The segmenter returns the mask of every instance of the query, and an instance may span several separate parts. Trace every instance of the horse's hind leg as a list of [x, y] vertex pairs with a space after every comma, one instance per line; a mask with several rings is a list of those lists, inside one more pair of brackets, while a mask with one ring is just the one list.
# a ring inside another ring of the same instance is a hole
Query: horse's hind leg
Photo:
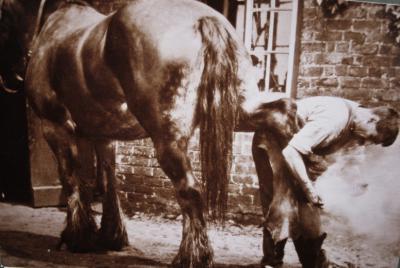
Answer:
[[128, 238], [123, 221], [123, 215], [116, 189], [115, 166], [115, 143], [108, 141], [96, 141], [96, 149], [97, 163], [101, 166], [97, 169], [101, 172], [97, 175], [101, 177], [104, 185], [103, 208], [103, 215], [101, 220], [100, 237], [100, 242], [104, 248], [115, 250], [119, 250], [128, 245]]
[[183, 219], [183, 225], [182, 238], [179, 251], [171, 264], [175, 267], [181, 267], [204, 268], [212, 266], [213, 258], [213, 252], [209, 243], [207, 233], [205, 220], [203, 214], [203, 201], [199, 190], [199, 186], [196, 182], [192, 172], [187, 152], [187, 137], [178, 140], [168, 141], [156, 141], [155, 145], [158, 155], [159, 162], [162, 168], [172, 181], [176, 191], [177, 199], [182, 211]]
[[274, 141], [264, 133], [257, 131], [254, 136], [253, 140], [252, 151], [253, 156], [259, 181], [260, 198], [262, 206], [263, 213], [265, 220], [263, 228], [263, 257], [261, 261], [262, 266], [279, 266], [283, 263], [284, 249], [287, 239], [287, 238], [280, 238], [284, 217], [280, 206], [286, 193], [285, 192], [279, 193], [280, 189], [274, 189], [277, 184], [274, 180], [279, 179], [279, 176], [274, 175], [274, 173], [270, 163], [271, 159], [273, 161], [276, 157], [274, 150], [278, 148], [274, 146]]
[[97, 227], [94, 219], [91, 213], [90, 203], [88, 191], [83, 182], [76, 174], [78, 165], [78, 149], [76, 139], [66, 127], [50, 121], [42, 119], [42, 124], [44, 136], [55, 155], [58, 163], [59, 174], [64, 191], [67, 197], [67, 213], [66, 226], [61, 235], [59, 246], [60, 247], [65, 243], [70, 251], [77, 252], [83, 252], [92, 250], [96, 248], [96, 239]]

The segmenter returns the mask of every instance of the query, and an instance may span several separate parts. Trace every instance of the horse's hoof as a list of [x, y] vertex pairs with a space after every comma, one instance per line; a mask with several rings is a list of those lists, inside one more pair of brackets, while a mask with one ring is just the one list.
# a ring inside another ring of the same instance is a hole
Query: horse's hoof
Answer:
[[171, 265], [172, 267], [177, 268], [188, 268], [186, 267], [195, 268], [209, 268], [213, 267], [213, 255], [212, 251], [208, 251], [210, 252], [204, 252], [203, 254], [199, 254], [199, 256], [187, 256], [185, 257], [180, 254], [182, 253], [178, 253], [178, 254], [174, 259]]
[[84, 229], [73, 232], [67, 228], [62, 232], [60, 241], [57, 246], [59, 250], [63, 246], [61, 245], [65, 244], [68, 250], [72, 252], [78, 252], [82, 253], [95, 251], [99, 250], [97, 234], [97, 230], [88, 229]]
[[280, 260], [268, 258], [264, 256], [261, 261], [260, 263], [260, 267], [263, 268], [267, 268], [265, 267], [272, 268], [278, 268], [283, 266], [283, 260]]
[[117, 233], [119, 234], [112, 233], [105, 231], [101, 228], [100, 231], [99, 241], [103, 248], [110, 250], [117, 251], [121, 251], [124, 247], [129, 246], [129, 241], [127, 233], [125, 229], [124, 227], [123, 230], [119, 232]]

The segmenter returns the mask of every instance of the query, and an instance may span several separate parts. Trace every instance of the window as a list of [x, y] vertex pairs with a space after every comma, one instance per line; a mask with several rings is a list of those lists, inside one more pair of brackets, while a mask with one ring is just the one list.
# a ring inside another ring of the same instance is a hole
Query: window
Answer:
[[260, 90], [276, 91], [285, 92], [288, 96], [295, 97], [296, 91], [298, 44], [299, 40], [298, 36], [299, 20], [299, 1], [295, 0], [246, 0], [242, 1], [238, 1], [236, 24], [237, 31], [242, 35], [245, 45], [252, 55], [253, 63], [259, 67], [259, 84]]

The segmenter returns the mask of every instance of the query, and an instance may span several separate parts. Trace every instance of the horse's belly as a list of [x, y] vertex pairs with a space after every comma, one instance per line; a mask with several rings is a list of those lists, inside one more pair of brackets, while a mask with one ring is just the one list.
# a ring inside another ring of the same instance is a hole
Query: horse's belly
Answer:
[[[126, 103], [107, 107], [94, 105], [90, 107], [75, 107], [75, 109], [70, 109], [72, 118], [77, 125], [78, 134], [84, 136], [94, 138], [102, 138], [122, 140], [133, 140], [147, 137], [148, 135], [142, 127], [134, 115], [131, 114], [128, 109]], [[76, 108], [81, 111], [78, 113]]]

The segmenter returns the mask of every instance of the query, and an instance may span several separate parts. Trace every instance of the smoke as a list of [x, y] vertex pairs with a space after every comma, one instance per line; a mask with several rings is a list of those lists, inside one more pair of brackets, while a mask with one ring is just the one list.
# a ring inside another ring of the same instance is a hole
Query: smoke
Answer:
[[350, 230], [356, 234], [367, 234], [369, 238], [382, 242], [389, 243], [400, 243], [400, 197], [400, 142], [398, 138], [396, 143], [389, 147], [373, 146], [361, 147], [349, 154], [342, 153], [335, 156], [336, 163], [331, 166], [324, 175], [319, 178], [316, 186], [320, 195], [324, 202], [325, 211], [329, 214], [345, 221], [352, 229]]

